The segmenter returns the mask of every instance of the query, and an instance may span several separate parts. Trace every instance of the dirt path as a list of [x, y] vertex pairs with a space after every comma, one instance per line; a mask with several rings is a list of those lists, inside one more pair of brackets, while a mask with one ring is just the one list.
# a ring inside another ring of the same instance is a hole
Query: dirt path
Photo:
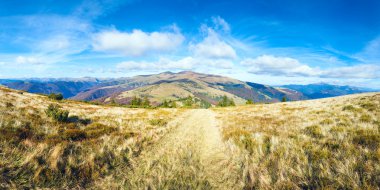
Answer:
[[210, 110], [200, 109], [195, 110], [190, 110], [171, 124], [178, 125], [176, 129], [165, 137], [157, 144], [150, 149], [144, 152], [137, 161], [133, 163], [135, 170], [128, 176], [131, 176], [127, 184], [127, 188], [150, 189], [238, 189], [238, 168], [236, 162], [233, 160], [227, 145], [222, 140], [217, 121], [214, 112]]

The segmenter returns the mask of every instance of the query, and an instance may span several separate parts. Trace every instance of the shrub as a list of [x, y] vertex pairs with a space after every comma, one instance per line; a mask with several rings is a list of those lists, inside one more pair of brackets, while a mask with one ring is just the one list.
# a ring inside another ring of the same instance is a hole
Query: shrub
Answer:
[[284, 96], [281, 101], [282, 102], [287, 102], [287, 98]]
[[353, 143], [363, 146], [373, 149], [377, 149], [379, 147], [380, 143], [380, 135], [374, 131], [368, 130], [360, 130], [358, 131], [357, 131], [355, 136], [353, 138]]
[[201, 100], [200, 103], [200, 107], [202, 108], [206, 108], [207, 109], [211, 107], [211, 104], [208, 102], [204, 100]]
[[222, 107], [235, 106], [235, 103], [233, 99], [232, 98], [230, 99], [225, 95], [223, 96], [221, 101], [219, 101], [218, 106]]
[[374, 103], [368, 102], [364, 102], [366, 103], [362, 103], [359, 105], [363, 108], [367, 109], [368, 111], [372, 111], [376, 110], [376, 105]]
[[247, 106], [248, 105], [255, 103], [252, 101], [254, 100], [249, 99], [246, 101]]
[[313, 125], [305, 128], [305, 133], [315, 138], [319, 138], [323, 137], [322, 130], [320, 126], [316, 125]]
[[371, 121], [372, 119], [370, 115], [365, 114], [361, 116], [359, 120], [362, 122], [366, 122], [367, 123]]
[[357, 109], [355, 107], [351, 105], [346, 105], [348, 106], [344, 106], [342, 110], [345, 111], [354, 111]]
[[164, 100], [160, 105], [160, 107], [167, 108], [176, 108], [177, 106], [176, 102], [171, 100], [167, 101], [168, 100]]
[[55, 100], [62, 100], [63, 99], [63, 95], [61, 93], [55, 94], [56, 93], [52, 93], [48, 95], [49, 98]]
[[328, 125], [333, 124], [333, 121], [330, 119], [325, 119], [321, 121], [320, 124], [323, 125]]
[[58, 105], [50, 104], [46, 110], [45, 109], [45, 114], [46, 112], [47, 116], [52, 118], [56, 121], [61, 122], [67, 122], [68, 120], [69, 111], [63, 110], [62, 111]]
[[7, 109], [8, 108], [14, 107], [14, 105], [12, 103], [8, 102], [7, 101], [5, 105]]
[[162, 119], [151, 119], [153, 120], [149, 120], [149, 123], [154, 126], [163, 126], [167, 124], [168, 122]]
[[130, 103], [130, 107], [135, 108], [144, 107], [142, 108], [147, 108], [151, 107], [149, 99], [145, 96], [144, 99], [142, 99], [138, 97], [134, 96]]
[[184, 104], [184, 106], [187, 107], [191, 107], [194, 103], [193, 97], [189, 96], [185, 99]]
[[117, 130], [116, 128], [112, 127], [99, 123], [93, 123], [89, 125], [85, 128], [86, 137], [89, 138], [97, 138], [104, 135], [108, 135]]

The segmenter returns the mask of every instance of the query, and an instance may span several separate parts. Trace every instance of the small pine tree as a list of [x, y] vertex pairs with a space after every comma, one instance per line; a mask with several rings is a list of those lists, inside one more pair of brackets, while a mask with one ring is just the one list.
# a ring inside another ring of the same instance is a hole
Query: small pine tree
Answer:
[[116, 101], [114, 100], [116, 99], [112, 99], [110, 103], [112, 105], [117, 105]]
[[193, 98], [189, 95], [185, 100], [184, 105], [187, 107], [192, 107], [192, 106], [194, 102]]
[[47, 116], [52, 118], [56, 121], [61, 122], [67, 122], [68, 120], [69, 111], [64, 110], [60, 109], [60, 107], [58, 105], [50, 104], [46, 110], [45, 111], [45, 112]]
[[160, 107], [167, 108], [169, 108], [169, 102], [166, 100], [165, 100], [162, 102]]
[[283, 102], [287, 102], [287, 100], [285, 96], [284, 96], [281, 101]]
[[142, 99], [135, 96], [134, 96], [130, 103], [130, 106], [133, 107], [141, 107], [142, 105]]
[[150, 107], [150, 103], [149, 99], [145, 96], [143, 102], [142, 101], [142, 106], [146, 108], [149, 107]]
[[200, 107], [202, 108], [206, 108], [207, 109], [211, 107], [211, 104], [208, 102], [204, 100], [201, 100]]
[[223, 107], [231, 106], [235, 106], [235, 103], [233, 99], [232, 98], [230, 99], [225, 95], [223, 96], [221, 101], [219, 101], [218, 106]]
[[221, 101], [219, 101], [218, 106], [222, 107], [226, 107], [228, 103], [228, 99], [226, 95], [223, 96]]
[[170, 104], [170, 108], [176, 108], [177, 106], [176, 101], [172, 101], [171, 99]]
[[229, 101], [228, 106], [235, 106], [235, 103], [233, 99], [231, 98]]

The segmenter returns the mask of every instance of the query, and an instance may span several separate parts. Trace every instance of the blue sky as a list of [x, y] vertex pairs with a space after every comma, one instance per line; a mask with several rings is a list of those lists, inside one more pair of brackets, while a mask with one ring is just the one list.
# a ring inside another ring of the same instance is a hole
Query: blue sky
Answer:
[[273, 85], [325, 82], [342, 85], [346, 84], [365, 87], [380, 88], [380, 0], [322, 0], [316, 1], [294, 0], [263, 0], [237, 1], [181, 0], [163, 1], [143, 0], [88, 0], [80, 1], [68, 0], [64, 1], [46, 0], [15, 0], [13, 1], [0, 1], [0, 78], [59, 77], [120, 77], [171, 71], [191, 70], [201, 72], [226, 75], [243, 80]]

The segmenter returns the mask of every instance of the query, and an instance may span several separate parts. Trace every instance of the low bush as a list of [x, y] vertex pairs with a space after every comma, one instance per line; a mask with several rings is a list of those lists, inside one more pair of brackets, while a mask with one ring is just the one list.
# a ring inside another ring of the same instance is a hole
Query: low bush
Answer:
[[353, 138], [353, 143], [356, 144], [369, 148], [376, 150], [380, 145], [380, 135], [374, 131], [370, 130], [358, 130]]
[[62, 94], [61, 93], [55, 94], [56, 93], [52, 93], [48, 95], [49, 98], [55, 100], [62, 100], [64, 98]]
[[313, 126], [309, 126], [305, 128], [305, 133], [310, 136], [315, 138], [319, 138], [323, 137], [323, 135], [321, 127], [317, 125], [311, 125]]
[[61, 110], [61, 109], [58, 105], [52, 104], [51, 103], [45, 111], [45, 114], [46, 112], [47, 116], [52, 118], [56, 121], [61, 122], [67, 122], [68, 120], [69, 111], [65, 110]]
[[246, 101], [247, 106], [248, 105], [254, 104], [253, 100], [249, 99]]
[[225, 94], [225, 97], [224, 95], [220, 101], [219, 100], [218, 106], [221, 107], [235, 106], [235, 103], [233, 99], [231, 98], [232, 99], [228, 98]]
[[112, 133], [113, 132], [117, 131], [117, 129], [113, 127], [108, 126], [100, 123], [93, 123], [89, 125], [84, 129], [85, 131], [87, 139], [88, 138], [97, 138], [104, 135], [108, 135]]
[[357, 109], [352, 105], [346, 105], [348, 106], [344, 106], [342, 109], [342, 111], [354, 111]]
[[77, 141], [84, 140], [86, 137], [86, 132], [82, 130], [78, 129], [68, 129], [63, 132], [63, 138], [68, 140]]
[[363, 122], [367, 123], [371, 122], [372, 119], [370, 115], [365, 114], [361, 116], [359, 120], [361, 121], [359, 122]]
[[15, 106], [12, 104], [12, 103], [8, 102], [5, 104], [6, 108], [10, 108]]
[[376, 110], [376, 104], [375, 104], [371, 102], [363, 102], [365, 103], [362, 103], [359, 105], [363, 108], [369, 110], [367, 111], [372, 111]]
[[168, 122], [162, 119], [151, 119], [153, 120], [149, 120], [149, 123], [154, 126], [165, 126]]

